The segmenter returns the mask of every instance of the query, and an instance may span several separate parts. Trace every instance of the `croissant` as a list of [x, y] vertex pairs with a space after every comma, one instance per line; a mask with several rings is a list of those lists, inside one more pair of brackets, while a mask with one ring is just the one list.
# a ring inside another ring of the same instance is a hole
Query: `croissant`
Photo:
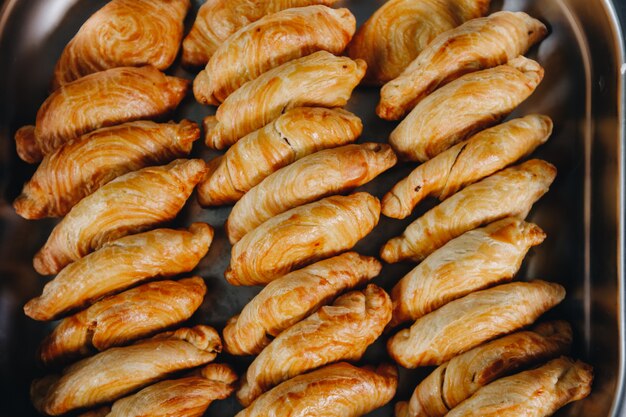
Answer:
[[465, 188], [427, 212], [407, 227], [402, 236], [393, 238], [384, 245], [381, 251], [381, 258], [390, 263], [408, 259], [420, 261], [450, 240], [481, 225], [507, 217], [525, 218], [535, 202], [547, 192], [556, 175], [556, 167], [542, 160], [530, 160], [519, 165], [505, 169]]
[[531, 95], [543, 78], [544, 70], [537, 62], [520, 56], [500, 66], [464, 75], [435, 91], [421, 101], [401, 123], [390, 134], [389, 141], [399, 155], [405, 159], [423, 162], [434, 157], [473, 133], [498, 122]]
[[394, 165], [398, 161], [389, 144], [367, 143], [348, 145], [332, 149], [323, 150], [303, 158], [281, 169], [270, 175], [244, 195], [234, 206], [226, 223], [226, 230], [231, 243], [236, 243], [246, 234], [267, 220], [294, 207], [314, 201], [322, 197], [341, 193], [367, 183], [380, 174]]
[[271, 282], [245, 306], [241, 313], [228, 321], [223, 331], [224, 347], [227, 352], [234, 355], [248, 355], [257, 354], [271, 342], [268, 336], [275, 337], [313, 312], [343, 291], [356, 286], [378, 275], [382, 266], [375, 258], [363, 256], [353, 252], [348, 252], [332, 258], [320, 261], [307, 267], [290, 273]]
[[540, 324], [531, 330], [512, 334], [482, 345], [460, 355], [441, 365], [417, 386], [409, 402], [400, 402], [396, 404], [396, 417], [444, 417], [454, 407], [469, 397], [481, 387], [518, 369], [535, 363], [539, 363], [564, 353], [572, 342], [572, 330], [567, 322], [558, 321]]
[[193, 90], [197, 101], [203, 104], [218, 105], [245, 83], [256, 78], [267, 71], [291, 60], [305, 56], [320, 50], [325, 50], [337, 55], [343, 51], [355, 32], [356, 19], [348, 9], [332, 9], [322, 5], [305, 7], [289, 9], [268, 15], [234, 33], [217, 49], [210, 59], [205, 69], [198, 74], [194, 81]]
[[483, 16], [488, 12], [490, 0], [390, 0], [377, 10], [359, 29], [348, 47], [348, 55], [354, 59], [361, 58], [367, 62], [368, 69], [365, 81], [369, 84], [380, 85], [397, 77], [436, 36], [457, 26], [468, 20]]
[[380, 214], [380, 204], [378, 199], [367, 193], [361, 192], [346, 196], [333, 196], [289, 210], [270, 219], [245, 236], [232, 247], [231, 262], [225, 273], [226, 280], [233, 285], [260, 285], [265, 284], [295, 269], [342, 252], [351, 248], [374, 228], [378, 222]]
[[538, 368], [500, 379], [478, 390], [472, 397], [456, 407], [445, 416], [450, 417], [516, 417], [522, 415], [530, 417], [547, 417], [553, 415], [558, 409], [571, 402], [585, 398], [590, 393], [593, 377], [593, 368], [585, 363], [563, 357], [553, 360]]
[[290, 61], [266, 72], [255, 79], [246, 83], [224, 101], [218, 109], [215, 116], [217, 121], [213, 128], [206, 133], [206, 143], [210, 148], [221, 149], [231, 145], [245, 135], [267, 124], [278, 117], [286, 109], [305, 106], [340, 107], [346, 104], [353, 90], [364, 75], [366, 66], [363, 60], [353, 61], [346, 57], [337, 57], [326, 51], [319, 51], [308, 56]]
[[531, 324], [542, 314], [562, 301], [565, 295], [565, 289], [559, 284], [536, 280], [529, 282], [519, 282], [506, 284], [473, 293], [449, 303], [417, 320], [410, 328], [402, 330], [389, 339], [387, 346], [388, 352], [402, 367], [411, 368], [422, 366], [438, 365], [484, 342]]
[[53, 85], [55, 89], [86, 75], [115, 67], [152, 65], [160, 70], [168, 68], [175, 60], [183, 34], [183, 22], [190, 5], [189, 0], [112, 0], [94, 14], [83, 24], [78, 32], [65, 48], [55, 67]]
[[137, 170], [146, 166], [169, 162], [173, 159], [189, 154], [193, 143], [200, 135], [199, 127], [193, 122], [184, 119], [180, 124], [168, 123], [162, 124], [146, 121], [132, 122], [108, 128], [103, 128], [83, 136], [78, 140], [64, 145], [45, 156], [32, 178], [24, 187], [22, 193], [15, 201], [13, 205], [19, 215], [28, 219], [63, 216], [82, 199], [113, 179], [128, 172]]
[[245, 136], [226, 151], [225, 155], [217, 158], [210, 162], [208, 176], [198, 185], [198, 197], [201, 205], [209, 206], [234, 203], [253, 187], [273, 172], [305, 156], [320, 150], [354, 142], [362, 132], [363, 126], [360, 119], [350, 112], [340, 109], [312, 108], [302, 107], [288, 110], [266, 126]]
[[381, 90], [381, 98], [376, 111], [381, 118], [388, 120], [397, 120], [401, 118], [430, 93], [439, 87], [467, 73], [500, 65], [524, 53], [534, 44], [538, 42], [546, 36], [547, 30], [544, 24], [522, 12], [501, 11], [486, 17], [471, 20], [454, 29], [442, 33], [429, 43], [398, 77], [385, 84]]
[[159, 380], [177, 371], [200, 366], [212, 361], [221, 350], [221, 342], [217, 331], [210, 327], [201, 325], [193, 328], [183, 328], [173, 332], [164, 333], [131, 346], [112, 348], [80, 361], [65, 369], [61, 375], [50, 375], [34, 382], [31, 387], [31, 399], [38, 410], [49, 415], [60, 415], [75, 409], [94, 406], [100, 404], [113, 401], [140, 388]]
[[157, 118], [175, 109], [186, 94], [189, 82], [183, 79], [167, 76], [150, 65], [138, 68], [130, 67], [116, 68], [88, 75], [61, 87], [52, 93], [42, 105], [37, 113], [36, 126], [24, 126], [15, 133], [17, 151], [20, 158], [29, 163], [39, 162], [44, 156], [65, 143], [77, 138], [86, 133], [100, 128], [136, 120]]

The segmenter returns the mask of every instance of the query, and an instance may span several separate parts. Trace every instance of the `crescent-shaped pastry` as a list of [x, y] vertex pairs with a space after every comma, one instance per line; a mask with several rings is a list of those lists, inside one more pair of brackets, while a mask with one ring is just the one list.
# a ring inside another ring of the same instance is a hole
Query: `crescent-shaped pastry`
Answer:
[[43, 342], [39, 351], [42, 362], [49, 366], [67, 362], [88, 355], [95, 350], [102, 351], [110, 347], [123, 345], [135, 340], [146, 337], [187, 320], [202, 303], [206, 290], [206, 286], [201, 278], [196, 277], [175, 281], [161, 281], [148, 283], [102, 300], [96, 303], [85, 310], [63, 320]]
[[244, 407], [250, 405], [259, 395], [278, 384], [295, 376], [331, 363], [343, 360], [356, 361], [360, 359], [368, 346], [378, 338], [391, 318], [391, 301], [386, 292], [377, 286], [369, 284], [364, 291], [354, 291], [341, 296], [330, 306], [321, 307], [317, 312], [282, 332], [256, 357], [241, 380], [240, 387], [236, 393], [237, 398]]
[[101, 247], [106, 243], [126, 235], [142, 231], [156, 225], [173, 219], [183, 206], [197, 184], [204, 176], [206, 172], [205, 162], [198, 159], [186, 160], [180, 159], [164, 166], [150, 167], [126, 174], [106, 184], [74, 206], [71, 210], [53, 230], [46, 243], [34, 258], [34, 268], [42, 275], [54, 274], [70, 263]]
[[403, 71], [436, 36], [457, 26], [468, 20], [483, 16], [488, 12], [490, 0], [390, 0], [383, 4], [359, 29], [348, 47], [348, 55], [354, 59], [359, 58], [366, 61], [368, 68], [365, 81], [369, 84], [381, 85], [399, 76]]
[[37, 111], [36, 126], [23, 126], [15, 134], [17, 152], [21, 159], [30, 163], [39, 162], [44, 156], [65, 143], [77, 138], [84, 134], [100, 128], [136, 120], [157, 118], [174, 110], [185, 96], [189, 82], [183, 79], [167, 76], [151, 66], [138, 67], [127, 67], [116, 68], [88, 75], [61, 87], [52, 93]]
[[326, 51], [319, 51], [305, 57], [293, 60], [270, 70], [245, 84], [232, 94], [221, 104], [216, 113], [217, 122], [212, 129], [206, 132], [206, 145], [214, 149], [222, 149], [231, 145], [247, 134], [262, 127], [278, 117], [281, 113], [290, 108], [311, 106], [330, 107], [340, 107], [346, 104], [352, 92], [365, 73], [366, 63], [361, 60], [354, 61], [346, 57], [338, 57]]
[[31, 179], [24, 187], [21, 194], [15, 201], [13, 205], [19, 215], [28, 219], [63, 216], [82, 199], [113, 179], [128, 172], [135, 171], [147, 166], [166, 163], [174, 159], [188, 155], [192, 148], [193, 142], [199, 138], [200, 130], [196, 123], [184, 119], [180, 124], [170, 123], [157, 124], [149, 121], [138, 121], [101, 129], [82, 136], [77, 140], [66, 144], [46, 155]]
[[394, 360], [404, 367], [413, 368], [424, 366], [439, 365], [455, 356], [483, 343], [531, 324], [542, 314], [562, 301], [565, 295], [565, 289], [559, 284], [537, 280], [529, 282], [518, 282], [506, 284], [473, 293], [449, 303], [417, 320], [410, 328], [402, 330], [389, 339], [387, 346], [388, 352]]
[[383, 86], [380, 101], [376, 111], [381, 118], [388, 120], [397, 120], [401, 118], [430, 93], [439, 87], [467, 73], [504, 64], [509, 60], [525, 53], [534, 44], [538, 42], [546, 36], [547, 30], [544, 24], [522, 12], [501, 11], [486, 17], [471, 20], [454, 29], [445, 32], [436, 37], [400, 75]]
[[233, 246], [231, 254], [231, 262], [225, 273], [226, 280], [233, 285], [263, 285], [295, 269], [350, 249], [362, 238], [371, 232], [378, 222], [380, 214], [380, 204], [377, 198], [365, 192], [361, 192], [346, 196], [333, 196], [289, 210], [267, 221], [248, 234]]
[[198, 198], [201, 205], [210, 206], [234, 203], [253, 187], [273, 172], [307, 155], [321, 150], [354, 142], [361, 134], [363, 127], [361, 120], [353, 114], [342, 109], [334, 109], [301, 107], [288, 110], [272, 122], [260, 129], [245, 136], [228, 149], [224, 155], [215, 159], [209, 163], [209, 172], [205, 180], [198, 185]]
[[338, 55], [343, 51], [355, 32], [356, 19], [348, 9], [334, 9], [321, 5], [305, 7], [289, 9], [268, 15], [244, 27], [229, 37], [215, 52], [210, 59], [205, 69], [198, 74], [194, 81], [193, 90], [197, 101], [203, 104], [218, 105], [232, 93], [248, 81], [253, 80], [265, 72], [291, 60], [305, 56], [320, 50], [324, 50]]
[[91, 407], [113, 401], [136, 390], [166, 377], [172, 373], [206, 364], [212, 361], [221, 350], [221, 341], [216, 330], [208, 326], [199, 325], [192, 328], [183, 328], [173, 332], [164, 333], [130, 346], [109, 349], [94, 356], [80, 361], [65, 369], [61, 375], [50, 375], [34, 382], [31, 387], [31, 399], [38, 410], [49, 415], [60, 415], [79, 408]]
[[543, 78], [544, 70], [538, 63], [523, 56], [519, 56], [500, 66], [464, 75], [435, 91], [421, 101], [401, 123], [390, 133], [389, 142], [403, 159], [425, 162], [449, 148], [473, 133], [498, 122], [512, 111], [522, 102], [532, 94]]
[[151, 65], [160, 70], [168, 68], [175, 60], [183, 34], [183, 22], [190, 5], [189, 0], [112, 0], [94, 14], [83, 24], [78, 32], [65, 48], [55, 67], [53, 85], [54, 89], [89, 74], [117, 67]]
[[45, 285], [42, 295], [29, 301], [24, 308], [26, 315], [37, 320], [52, 320], [67, 312], [83, 306], [91, 301], [112, 293], [118, 292], [142, 281], [157, 276], [171, 276], [191, 271], [207, 253], [215, 232], [209, 225], [202, 223], [193, 223], [188, 230], [159, 229], [121, 238], [105, 245], [100, 249], [67, 266], [51, 281]]
[[420, 165], [405, 178], [398, 182], [382, 199], [382, 213], [389, 217], [402, 219], [410, 215], [414, 207], [427, 196], [431, 195], [443, 200], [452, 195], [465, 186], [483, 178], [530, 154], [540, 145], [546, 142], [551, 134], [553, 125], [550, 117], [538, 115], [530, 115], [522, 118], [511, 120], [478, 133], [469, 139], [452, 147]]
[[530, 417], [545, 417], [552, 416], [558, 409], [571, 402], [583, 399], [589, 395], [593, 379], [593, 368], [585, 363], [562, 357], [552, 360], [543, 366], [498, 380], [480, 389], [470, 398], [445, 415], [449, 417], [517, 417], [522, 415]]
[[233, 245], [246, 234], [267, 220], [294, 207], [314, 201], [329, 195], [340, 194], [367, 183], [386, 170], [396, 164], [397, 158], [389, 145], [377, 143], [364, 143], [323, 150], [303, 158], [281, 169], [270, 175], [244, 195], [234, 206], [226, 223], [226, 230], [230, 241]]
[[398, 374], [395, 366], [388, 364], [384, 364], [375, 369], [371, 367], [358, 368], [342, 361], [341, 363], [330, 365], [306, 374], [297, 376], [279, 385], [261, 396], [247, 408], [238, 413], [235, 417], [306, 417], [311, 415], [311, 410], [315, 410], [315, 415], [341, 417], [359, 417], [387, 404], [395, 394], [398, 382]]
[[363, 256], [353, 252], [348, 252], [332, 258], [324, 260], [288, 274], [271, 282], [245, 306], [241, 313], [228, 321], [223, 333], [225, 351], [234, 355], [248, 355], [257, 354], [271, 342], [270, 337], [275, 337], [310, 314], [345, 290], [357, 286], [379, 274], [382, 266], [375, 258]]
[[556, 168], [547, 162], [535, 159], [501, 171], [465, 188], [427, 212], [408, 226], [401, 236], [393, 238], [386, 243], [381, 250], [381, 257], [387, 262], [392, 263], [407, 259], [420, 261], [452, 239], [479, 226], [507, 217], [525, 218], [535, 202], [547, 192], [556, 175]]
[[482, 387], [493, 381], [521, 368], [553, 358], [566, 352], [572, 340], [572, 330], [568, 323], [561, 321], [538, 324], [532, 330], [517, 332], [477, 347], [454, 358], [440, 366], [417, 386], [409, 402], [396, 403], [395, 412], [396, 417], [444, 417], [454, 407], [469, 397]]

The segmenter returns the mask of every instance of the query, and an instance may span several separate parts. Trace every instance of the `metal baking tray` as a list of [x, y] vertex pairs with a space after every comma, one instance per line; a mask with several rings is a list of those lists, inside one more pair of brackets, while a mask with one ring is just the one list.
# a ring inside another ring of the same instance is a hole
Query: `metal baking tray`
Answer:
[[[548, 24], [551, 35], [529, 53], [546, 68], [546, 75], [537, 92], [513, 114], [542, 113], [551, 116], [556, 124], [552, 138], [534, 154], [558, 166], [558, 176], [549, 193], [537, 203], [529, 218], [548, 233], [547, 241], [530, 252], [519, 275], [520, 279], [535, 277], [559, 282], [567, 288], [567, 299], [545, 317], [568, 319], [574, 327], [575, 339], [572, 355], [593, 364], [596, 372], [592, 394], [586, 399], [563, 408], [557, 416], [618, 416], [623, 412], [624, 354], [624, 107], [624, 50], [618, 21], [610, 0], [492, 0], [492, 9], [524, 10]], [[22, 306], [30, 298], [39, 294], [47, 279], [36, 274], [31, 264], [33, 255], [45, 241], [56, 220], [25, 221], [15, 214], [10, 204], [35, 168], [20, 161], [15, 152], [13, 134], [18, 127], [33, 122], [39, 105], [45, 100], [54, 65], [62, 50], [88, 16], [107, 2], [100, 0], [0, 0], [0, 405], [0, 416], [37, 416], [28, 399], [29, 381], [45, 372], [38, 366], [34, 355], [41, 340], [53, 324], [36, 322], [24, 316]], [[222, 277], [229, 260], [230, 247], [222, 226], [231, 208], [201, 209], [193, 196], [173, 225], [187, 225], [192, 221], [205, 221], [216, 227], [216, 237], [209, 253], [195, 271], [207, 280], [207, 299], [191, 321], [207, 323], [221, 329], [227, 319], [239, 311], [260, 288], [231, 287]], [[362, 117], [365, 129], [361, 140], [385, 141], [394, 124], [381, 121], [374, 112], [379, 90], [359, 86], [347, 108]], [[406, 225], [435, 203], [431, 201], [421, 204], [410, 218], [400, 221], [382, 217], [378, 228], [355, 247], [359, 252], [374, 255], [387, 239], [400, 233]], [[380, 197], [399, 179], [410, 172], [411, 165], [399, 165], [363, 188]], [[418, 382], [430, 369], [402, 371], [396, 400], [407, 399]], [[360, 24], [384, 3], [380, 0], [355, 0], [338, 3], [352, 10]], [[385, 266], [376, 283], [388, 289], [413, 266], [408, 263]], [[189, 95], [173, 118], [185, 117], [198, 121], [215, 109], [198, 105]], [[218, 417], [232, 416], [240, 409], [234, 398], [212, 404], [206, 414]], [[363, 364], [387, 360], [383, 336], [364, 356]], [[218, 360], [234, 363], [239, 374], [244, 371], [250, 360], [221, 355]], [[208, 159], [214, 155], [199, 140], [192, 154]], [[191, 79], [194, 75], [176, 65], [168, 72]], [[392, 416], [393, 402], [370, 415]], [[202, 0], [197, 0], [186, 21], [189, 27]]]

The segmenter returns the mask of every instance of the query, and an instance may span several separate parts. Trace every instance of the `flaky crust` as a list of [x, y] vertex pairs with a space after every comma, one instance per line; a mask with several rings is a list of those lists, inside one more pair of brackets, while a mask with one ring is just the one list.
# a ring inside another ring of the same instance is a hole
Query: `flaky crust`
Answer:
[[353, 114], [342, 109], [332, 109], [308, 107], [301, 107], [288, 110], [266, 126], [245, 136], [228, 149], [224, 155], [211, 161], [207, 178], [197, 186], [200, 205], [209, 206], [234, 203], [253, 187], [273, 172], [307, 155], [321, 150], [354, 142], [361, 134], [363, 127], [360, 119]]
[[483, 131], [439, 154], [430, 160], [420, 165], [405, 178], [398, 182], [382, 199], [382, 211], [386, 216], [400, 219], [409, 216], [415, 206], [427, 196], [431, 195], [443, 200], [452, 195], [465, 186], [483, 178], [532, 153], [538, 146], [546, 142], [551, 134], [553, 125], [550, 117], [539, 115], [530, 115], [518, 119], [514, 119]]
[[399, 120], [426, 96], [439, 87], [467, 73], [504, 64], [509, 60], [525, 53], [532, 45], [545, 37], [547, 33], [546, 27], [539, 21], [522, 12], [500, 11], [487, 17], [474, 19], [439, 35], [410, 63], [398, 77], [385, 84], [381, 90], [381, 98], [376, 111], [381, 118], [388, 120]]
[[194, 81], [193, 90], [197, 101], [203, 104], [218, 105], [245, 83], [256, 78], [267, 71], [291, 60], [305, 56], [320, 50], [328, 51], [334, 54], [339, 54], [343, 51], [355, 32], [356, 20], [348, 9], [334, 9], [321, 5], [289, 9], [268, 15], [242, 28], [229, 37], [215, 52], [210, 59], [205, 69], [198, 74]]
[[393, 238], [384, 245], [381, 251], [381, 257], [386, 261], [391, 263], [406, 259], [420, 261], [450, 240], [481, 225], [507, 217], [525, 218], [535, 202], [546, 193], [556, 174], [556, 167], [542, 160], [530, 160], [519, 165], [505, 169], [463, 189], [426, 213], [408, 226], [401, 236]]
[[418, 104], [390, 135], [389, 142], [403, 159], [418, 161], [427, 161], [465, 138], [469, 135], [497, 122], [507, 115], [531, 94], [542, 80], [544, 72], [543, 68], [535, 61], [519, 56], [500, 66], [464, 75], [430, 94]]
[[231, 254], [231, 262], [225, 273], [227, 281], [234, 285], [254, 285], [265, 284], [295, 269], [350, 249], [377, 225], [380, 214], [380, 204], [378, 199], [367, 193], [361, 192], [346, 196], [333, 196], [289, 210], [267, 221], [248, 234], [233, 246]]
[[290, 273], [269, 283], [265, 288], [246, 305], [240, 314], [230, 319], [223, 330], [224, 348], [228, 353], [236, 355], [246, 355], [257, 354], [271, 342], [270, 336], [275, 337], [310, 314], [345, 290], [357, 286], [379, 274], [382, 266], [375, 258], [363, 256], [353, 252], [348, 252], [332, 258], [320, 261], [307, 267]]
[[291, 108], [307, 106], [340, 107], [346, 104], [352, 92], [365, 73], [366, 63], [361, 60], [354, 61], [346, 57], [337, 57], [326, 51], [320, 51], [305, 57], [293, 60], [270, 70], [245, 84], [227, 98], [219, 107], [216, 114], [217, 122], [213, 128], [206, 133], [206, 143], [210, 148], [221, 149], [231, 145], [247, 134], [262, 127], [278, 117], [283, 111]]
[[25, 184], [21, 194], [12, 205], [20, 216], [29, 219], [64, 216], [79, 201], [116, 177], [152, 165], [166, 163], [174, 159], [186, 156], [191, 150], [193, 142], [199, 138], [200, 130], [196, 123], [186, 120], [179, 123], [167, 123], [159, 124], [148, 121], [131, 122], [108, 128], [103, 128], [82, 136], [77, 140], [62, 146], [46, 156], [29, 182]]
[[401, 365], [407, 368], [414, 368], [422, 366], [438, 365], [484, 342], [531, 324], [542, 314], [562, 301], [565, 295], [565, 289], [559, 284], [536, 280], [529, 282], [519, 282], [506, 284], [473, 293], [449, 303], [417, 320], [410, 328], [402, 330], [389, 339], [387, 346], [389, 354]]

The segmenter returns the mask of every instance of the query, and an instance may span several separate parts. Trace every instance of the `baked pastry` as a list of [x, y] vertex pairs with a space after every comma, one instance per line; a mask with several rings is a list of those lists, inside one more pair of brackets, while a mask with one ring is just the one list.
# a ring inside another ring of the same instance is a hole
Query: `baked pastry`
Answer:
[[231, 254], [231, 262], [225, 273], [226, 280], [233, 285], [260, 285], [265, 284], [295, 269], [350, 249], [377, 225], [380, 214], [380, 204], [378, 199], [367, 193], [361, 192], [346, 196], [333, 196], [289, 210], [267, 221], [248, 234], [233, 246]]
[[168, 162], [176, 158], [186, 156], [191, 150], [193, 142], [200, 137], [199, 127], [193, 122], [184, 119], [181, 123], [167, 123], [159, 124], [148, 121], [132, 122], [108, 128], [103, 128], [82, 136], [77, 140], [66, 144], [46, 155], [31, 179], [24, 187], [22, 193], [15, 201], [13, 205], [19, 215], [28, 219], [63, 216], [79, 201], [113, 179], [128, 172], [135, 171], [144, 167]]
[[210, 206], [234, 203], [253, 187], [273, 172], [305, 156], [323, 149], [344, 145], [355, 141], [361, 134], [363, 127], [360, 119], [353, 114], [342, 109], [334, 109], [301, 107], [288, 110], [266, 126], [245, 136], [228, 149], [224, 155], [216, 158], [209, 163], [208, 175], [198, 186], [198, 198], [201, 205]]
[[364, 291], [354, 291], [341, 296], [330, 306], [321, 307], [317, 312], [280, 333], [255, 359], [242, 377], [240, 387], [236, 393], [237, 398], [243, 406], [248, 406], [261, 394], [278, 384], [295, 376], [327, 364], [343, 360], [354, 361], [360, 360], [367, 347], [378, 338], [391, 318], [391, 301], [384, 290], [374, 285], [368, 285]]
[[189, 0], [112, 0], [94, 14], [83, 24], [78, 32], [65, 48], [55, 67], [53, 85], [54, 89], [89, 74], [117, 67], [151, 65], [162, 71], [172, 64], [176, 57], [183, 34], [183, 22], [190, 5]]
[[386, 216], [400, 219], [409, 216], [416, 205], [427, 196], [431, 195], [443, 200], [452, 195], [465, 186], [483, 178], [530, 154], [540, 145], [546, 142], [551, 134], [553, 125], [550, 117], [538, 115], [530, 115], [518, 119], [514, 119], [483, 131], [437, 155], [432, 159], [420, 165], [405, 178], [398, 182], [382, 199], [382, 211]]
[[477, 347], [454, 358], [440, 366], [418, 385], [413, 393], [409, 402], [400, 402], [395, 405], [395, 417], [443, 417], [453, 408], [469, 397], [479, 389], [493, 381], [521, 368], [548, 360], [566, 352], [572, 340], [572, 330], [568, 323], [561, 321], [538, 324], [531, 330], [514, 333]]
[[319, 416], [350, 417], [359, 417], [387, 404], [394, 396], [397, 388], [398, 380], [397, 370], [395, 366], [388, 364], [384, 364], [375, 369], [371, 367], [358, 368], [342, 361], [341, 363], [330, 365], [306, 374], [297, 376], [279, 385], [261, 396], [247, 408], [238, 413], [235, 417], [259, 417], [264, 416], [287, 417], [303, 417], [310, 416], [312, 411]]
[[408, 259], [420, 261], [450, 240], [481, 225], [507, 217], [525, 218], [535, 202], [547, 192], [556, 175], [556, 167], [542, 160], [530, 160], [519, 165], [505, 169], [465, 188], [427, 212], [407, 227], [402, 236], [393, 238], [386, 243], [381, 251], [381, 258], [390, 263]]
[[80, 361], [65, 369], [61, 375], [50, 375], [34, 381], [31, 387], [31, 398], [38, 411], [49, 415], [60, 415], [79, 408], [91, 407], [113, 401], [136, 390], [166, 377], [172, 373], [206, 364], [212, 361], [221, 350], [221, 341], [216, 330], [208, 326], [199, 325], [192, 328], [184, 328], [171, 332], [163, 333], [130, 346], [109, 349], [94, 356]]
[[267, 15], [235, 32], [215, 51], [204, 70], [197, 75], [194, 81], [193, 90], [197, 101], [203, 104], [218, 105], [245, 83], [256, 78], [267, 71], [291, 60], [305, 56], [320, 50], [325, 50], [337, 55], [343, 51], [355, 32], [356, 19], [348, 9], [334, 9], [321, 5], [312, 6], [288, 9]]
[[464, 75], [435, 91], [421, 101], [401, 123], [390, 133], [389, 142], [403, 159], [423, 162], [434, 157], [473, 133], [498, 122], [512, 111], [531, 94], [542, 80], [544, 72], [543, 68], [535, 61], [519, 56], [500, 66]]
[[559, 284], [537, 280], [528, 282], [518, 282], [506, 284], [473, 293], [449, 303], [417, 320], [410, 328], [402, 330], [389, 339], [387, 346], [389, 353], [394, 360], [404, 367], [413, 368], [424, 366], [439, 365], [455, 356], [483, 343], [531, 324], [542, 314], [562, 301], [565, 295], [565, 289]]
[[408, 113], [418, 103], [437, 88], [467, 73], [504, 64], [509, 60], [526, 53], [529, 48], [546, 36], [547, 30], [544, 24], [522, 12], [499, 11], [487, 17], [470, 20], [458, 27], [445, 32], [436, 37], [404, 70], [398, 77], [385, 84], [381, 90], [381, 98], [376, 111], [381, 118], [388, 120], [398, 120]]
[[39, 351], [42, 362], [49, 366], [64, 363], [86, 356], [95, 350], [102, 351], [110, 347], [123, 345], [138, 339], [146, 337], [187, 320], [201, 305], [206, 291], [206, 287], [202, 278], [195, 277], [176, 281], [160, 281], [145, 284], [116, 295], [104, 299], [76, 314], [63, 320], [42, 343]]
[[354, 61], [346, 57], [338, 57], [326, 51], [319, 51], [305, 57], [293, 60], [270, 70], [242, 86], [222, 103], [215, 114], [217, 122], [214, 127], [206, 132], [206, 143], [210, 148], [222, 149], [231, 145], [247, 134], [262, 127], [278, 117], [287, 109], [305, 106], [340, 107], [346, 104], [352, 92], [365, 73], [366, 63], [361, 60]]
[[381, 85], [397, 77], [436, 36], [457, 26], [468, 20], [483, 16], [488, 12], [490, 0], [390, 0], [383, 4], [359, 29], [348, 47], [348, 55], [354, 59], [359, 58], [367, 61], [368, 69], [365, 80], [368, 84]]
[[21, 159], [30, 163], [39, 162], [44, 156], [65, 143], [77, 138], [84, 134], [100, 128], [136, 120], [157, 118], [174, 110], [185, 96], [189, 82], [183, 79], [167, 76], [151, 66], [138, 67], [129, 67], [115, 68], [86, 76], [59, 88], [50, 95], [38, 110], [35, 126], [23, 126], [15, 134], [17, 152]]
[[377, 143], [365, 143], [363, 144], [353, 144], [331, 149], [323, 150], [303, 158], [273, 173], [245, 194], [234, 206], [226, 223], [226, 230], [230, 241], [233, 245], [246, 234], [267, 220], [294, 207], [314, 201], [326, 196], [343, 193], [366, 183], [396, 164], [397, 158], [389, 145]]
[[159, 229], [121, 238], [105, 245], [99, 250], [67, 266], [51, 281], [47, 283], [41, 296], [30, 300], [24, 307], [25, 314], [36, 320], [53, 320], [67, 312], [83, 306], [106, 295], [120, 291], [154, 276], [171, 276], [191, 271], [207, 253], [215, 232], [209, 225], [202, 223], [193, 223], [188, 230]]
[[198, 159], [186, 160], [180, 159], [164, 166], [150, 167], [126, 174], [108, 183], [78, 203], [72, 209], [54, 229], [42, 249], [35, 255], [34, 266], [38, 273], [45, 275], [57, 273], [68, 264], [101, 247], [106, 243], [126, 235], [142, 231], [159, 224], [173, 219], [183, 206], [197, 184], [205, 175], [206, 167], [203, 161]]
[[471, 230], [450, 241], [430, 255], [396, 284], [391, 292], [394, 308], [392, 326], [411, 320], [415, 320], [455, 299], [462, 297], [472, 292], [512, 279], [519, 269], [526, 254], [531, 247], [542, 243], [546, 235], [537, 225], [514, 218], [506, 218], [482, 228]]
[[234, 355], [248, 355], [257, 354], [271, 342], [270, 337], [275, 337], [310, 314], [345, 290], [357, 286], [378, 275], [382, 266], [375, 258], [363, 256], [353, 252], [347, 252], [335, 257], [323, 260], [288, 274], [271, 282], [245, 306], [241, 313], [228, 321], [223, 333], [225, 351]]
[[450, 417], [516, 417], [522, 415], [530, 417], [547, 417], [553, 415], [558, 409], [571, 402], [585, 398], [591, 391], [593, 376], [593, 368], [585, 363], [562, 357], [552, 360], [543, 366], [498, 380], [480, 389], [470, 398], [452, 410], [445, 416]]

